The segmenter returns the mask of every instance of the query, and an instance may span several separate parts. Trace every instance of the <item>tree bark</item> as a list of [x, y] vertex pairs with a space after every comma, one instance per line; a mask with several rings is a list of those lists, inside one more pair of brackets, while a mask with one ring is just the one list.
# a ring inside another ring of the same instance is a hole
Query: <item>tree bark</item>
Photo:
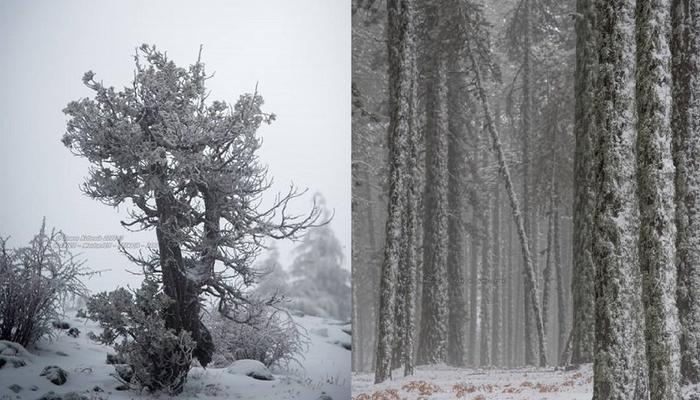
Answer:
[[593, 149], [595, 138], [595, 120], [593, 112], [594, 88], [596, 61], [594, 30], [595, 19], [594, 0], [577, 0], [576, 39], [575, 106], [574, 129], [575, 141], [574, 164], [573, 247], [573, 269], [571, 286], [573, 302], [572, 364], [593, 362], [594, 329], [594, 266], [592, 258], [592, 240], [591, 233], [595, 198], [593, 168]]
[[635, 187], [635, 147], [636, 133], [634, 129], [635, 0], [616, 1], [596, 0], [597, 34], [599, 68], [596, 80], [596, 112], [597, 120], [596, 147], [593, 153], [597, 155], [595, 170], [597, 202], [594, 215], [593, 256], [595, 267], [595, 317], [594, 400], [643, 400], [649, 397], [643, 335], [644, 329], [644, 317], [641, 305], [641, 283], [637, 245], [638, 221]]
[[390, 167], [388, 217], [387, 218], [384, 259], [380, 284], [380, 297], [379, 322], [377, 340], [377, 357], [375, 375], [375, 384], [391, 378], [392, 348], [395, 332], [394, 332], [396, 292], [396, 282], [402, 250], [403, 218], [405, 204], [406, 164], [412, 125], [413, 83], [413, 42], [412, 15], [413, 5], [411, 0], [387, 0], [388, 19], [387, 40], [389, 59], [389, 94], [390, 114], [389, 135]]
[[649, 374], [650, 400], [680, 400], [680, 365], [679, 324], [675, 298], [676, 290], [675, 242], [676, 230], [674, 223], [674, 187], [670, 177], [674, 176], [671, 148], [671, 82], [669, 38], [671, 33], [670, 18], [670, 0], [637, 0], [636, 14], [637, 30], [637, 64], [636, 87], [637, 123], [637, 190], [640, 212], [639, 252], [643, 281], [643, 302], [645, 310], [646, 346]]
[[675, 168], [675, 195], [677, 238], [676, 242], [678, 282], [677, 303], [681, 328], [680, 344], [681, 352], [681, 372], [684, 381], [692, 384], [700, 383], [700, 250], [700, 179], [700, 138], [700, 60], [697, 56], [700, 52], [700, 0], [673, 0], [672, 5], [672, 28], [673, 36], [671, 41], [673, 86], [672, 92], [673, 110], [672, 128], [673, 134], [673, 152]]

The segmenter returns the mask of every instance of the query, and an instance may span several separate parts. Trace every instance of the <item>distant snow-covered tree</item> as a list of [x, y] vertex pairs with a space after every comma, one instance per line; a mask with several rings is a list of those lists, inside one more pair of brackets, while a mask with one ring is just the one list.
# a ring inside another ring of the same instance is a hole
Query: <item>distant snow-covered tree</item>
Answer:
[[279, 251], [273, 243], [268, 250], [268, 257], [262, 261], [256, 264], [256, 268], [261, 275], [259, 282], [255, 290], [256, 294], [264, 298], [271, 298], [286, 294], [289, 290], [289, 275], [282, 266], [279, 261]]
[[[343, 320], [350, 319], [351, 303], [350, 272], [342, 267], [344, 257], [341, 244], [328, 224], [307, 230], [301, 242], [295, 250], [296, 256], [291, 266], [292, 281], [290, 285], [290, 296], [293, 302], [293, 307], [305, 312], [315, 314], [320, 314]], [[325, 200], [317, 193], [315, 202], [321, 206], [323, 219], [331, 218], [328, 211], [324, 209]]]

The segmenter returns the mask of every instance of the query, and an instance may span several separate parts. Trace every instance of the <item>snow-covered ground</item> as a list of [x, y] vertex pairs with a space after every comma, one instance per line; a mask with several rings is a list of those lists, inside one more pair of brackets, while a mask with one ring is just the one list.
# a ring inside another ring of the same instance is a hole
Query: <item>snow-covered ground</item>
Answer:
[[[334, 400], [350, 399], [350, 368], [351, 352], [342, 346], [350, 343], [350, 336], [342, 330], [349, 328], [339, 322], [310, 316], [295, 317], [296, 321], [308, 331], [311, 345], [301, 361], [304, 367], [292, 366], [287, 369], [273, 368], [274, 381], [257, 380], [243, 374], [234, 374], [227, 372], [227, 368], [192, 368], [185, 389], [178, 399], [268, 399], [273, 400], [292, 399], [315, 400], [324, 392]], [[169, 398], [165, 395], [155, 396], [131, 390], [122, 392], [115, 389], [122, 384], [114, 377], [114, 366], [106, 364], [106, 354], [115, 352], [110, 348], [88, 339], [87, 332], [99, 333], [100, 329], [95, 322], [68, 318], [66, 322], [82, 331], [78, 338], [70, 337], [65, 330], [61, 330], [53, 341], [42, 341], [31, 351], [30, 359], [26, 366], [15, 368], [8, 364], [0, 369], [0, 400], [28, 399], [35, 400], [51, 391], [60, 394], [76, 392], [90, 400], [110, 399], [119, 400], [146, 398]], [[56, 385], [40, 375], [44, 367], [56, 365], [68, 372], [67, 381], [61, 385]], [[94, 391], [97, 386], [102, 391]]]
[[423, 367], [418, 367], [414, 375], [403, 378], [401, 369], [393, 372], [394, 380], [377, 385], [373, 384], [373, 374], [353, 374], [352, 400], [413, 400], [422, 399], [441, 400], [445, 399], [490, 400], [516, 399], [521, 400], [590, 400], [592, 395], [592, 367], [589, 363], [576, 370], [570, 371], [528, 368], [507, 370], [495, 369], [482, 370], [460, 369], [442, 365]]

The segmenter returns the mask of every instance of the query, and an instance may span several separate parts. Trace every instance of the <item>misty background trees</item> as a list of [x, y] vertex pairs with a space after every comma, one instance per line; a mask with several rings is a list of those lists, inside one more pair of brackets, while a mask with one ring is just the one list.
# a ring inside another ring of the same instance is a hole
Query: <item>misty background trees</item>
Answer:
[[[499, 5], [443, 1], [384, 2], [354, 2], [353, 31], [353, 291], [356, 301], [353, 369], [359, 371], [373, 370], [379, 287], [387, 208], [390, 196], [392, 136], [387, 134], [392, 108], [388, 91], [392, 85], [387, 68], [392, 58], [383, 35], [390, 35], [387, 9], [412, 10], [414, 45], [389, 42], [389, 46], [406, 46], [413, 54], [417, 71], [407, 78], [418, 83], [411, 117], [414, 128], [407, 137], [417, 137], [416, 156], [406, 156], [407, 169], [415, 162], [415, 173], [404, 173], [408, 190], [415, 190], [418, 215], [415, 250], [417, 263], [414, 318], [418, 363], [446, 362], [455, 366], [476, 365], [492, 366], [539, 365], [543, 358], [557, 364], [571, 332], [571, 259], [573, 139], [573, 109], [574, 25], [568, 13], [574, 2], [507, 2]], [[527, 279], [525, 249], [530, 253], [533, 284]], [[521, 241], [518, 225], [531, 237], [533, 241]], [[511, 188], [504, 186], [504, 171], [510, 176]], [[532, 302], [541, 310], [538, 324]], [[496, 138], [501, 152], [493, 152]], [[524, 137], [523, 129], [533, 132]]]
[[[493, 367], [572, 365], [594, 362], [594, 399], [678, 399], [682, 383], [696, 383], [696, 297], [691, 293], [698, 284], [694, 219], [697, 140], [696, 96], [698, 1], [571, 1], [523, 0], [500, 2], [434, 0], [353, 2], [353, 254], [356, 333], [354, 371], [375, 371], [376, 383], [391, 378], [392, 369], [404, 363], [406, 375], [411, 373], [411, 354], [416, 353], [416, 364]], [[416, 345], [390, 326], [407, 326], [406, 317], [415, 325]], [[417, 191], [418, 232], [412, 240], [411, 200]], [[406, 286], [398, 277], [404, 273], [418, 278]], [[417, 271], [408, 256], [418, 254]], [[398, 310], [416, 310], [411, 318]], [[409, 142], [417, 137], [415, 153]]]

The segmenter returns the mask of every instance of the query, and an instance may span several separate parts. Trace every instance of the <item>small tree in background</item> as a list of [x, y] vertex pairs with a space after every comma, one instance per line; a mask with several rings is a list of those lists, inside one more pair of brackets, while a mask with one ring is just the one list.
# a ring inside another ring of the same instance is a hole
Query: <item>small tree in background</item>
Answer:
[[0, 340], [7, 340], [26, 346], [32, 344], [42, 337], [52, 333], [52, 322], [60, 318], [62, 305], [67, 296], [74, 295], [83, 296], [87, 294], [87, 289], [81, 279], [92, 274], [83, 268], [83, 264], [70, 252], [68, 244], [63, 233], [54, 229], [47, 233], [45, 218], [38, 233], [27, 246], [14, 249], [7, 248], [7, 239], [0, 238]]
[[315, 203], [308, 215], [288, 215], [289, 203], [303, 193], [292, 186], [286, 194], [278, 195], [269, 207], [264, 207], [263, 196], [271, 186], [266, 167], [260, 163], [257, 152], [262, 144], [256, 133], [261, 124], [273, 122], [275, 115], [262, 112], [263, 98], [256, 93], [242, 95], [234, 105], [221, 101], [207, 102], [208, 92], [204, 84], [209, 78], [200, 59], [188, 68], [181, 68], [153, 46], [143, 45], [135, 52], [136, 70], [131, 85], [118, 91], [95, 80], [95, 74], [90, 71], [83, 76], [83, 83], [94, 92], [94, 97], [70, 102], [64, 111], [70, 117], [62, 141], [73, 153], [90, 161], [92, 165], [83, 188], [87, 195], [111, 206], [128, 205], [130, 218], [121, 225], [134, 230], [155, 229], [158, 248], [150, 254], [129, 254], [122, 248], [130, 260], [141, 266], [145, 274], [156, 281], [171, 301], [163, 314], [165, 327], [177, 333], [188, 331], [196, 343], [193, 355], [205, 367], [210, 361], [214, 350], [210, 334], [200, 320], [202, 294], [217, 298], [217, 309], [231, 318], [252, 318], [256, 308], [246, 290], [258, 277], [251, 265], [266, 238], [294, 238], [306, 228], [314, 226], [320, 215]]
[[[350, 273], [341, 267], [344, 259], [341, 245], [329, 225], [324, 225], [308, 230], [299, 245], [295, 250], [297, 255], [291, 266], [292, 280], [289, 294], [292, 301], [292, 307], [310, 314], [346, 320], [350, 318], [351, 304]], [[321, 195], [316, 194], [316, 202], [322, 209], [324, 219], [330, 218], [330, 213], [324, 208], [325, 202]]]
[[273, 243], [268, 250], [268, 258], [257, 264], [256, 268], [262, 276], [255, 290], [255, 294], [263, 298], [271, 298], [286, 294], [289, 290], [289, 275], [284, 269], [280, 263], [279, 258], [279, 251]]

